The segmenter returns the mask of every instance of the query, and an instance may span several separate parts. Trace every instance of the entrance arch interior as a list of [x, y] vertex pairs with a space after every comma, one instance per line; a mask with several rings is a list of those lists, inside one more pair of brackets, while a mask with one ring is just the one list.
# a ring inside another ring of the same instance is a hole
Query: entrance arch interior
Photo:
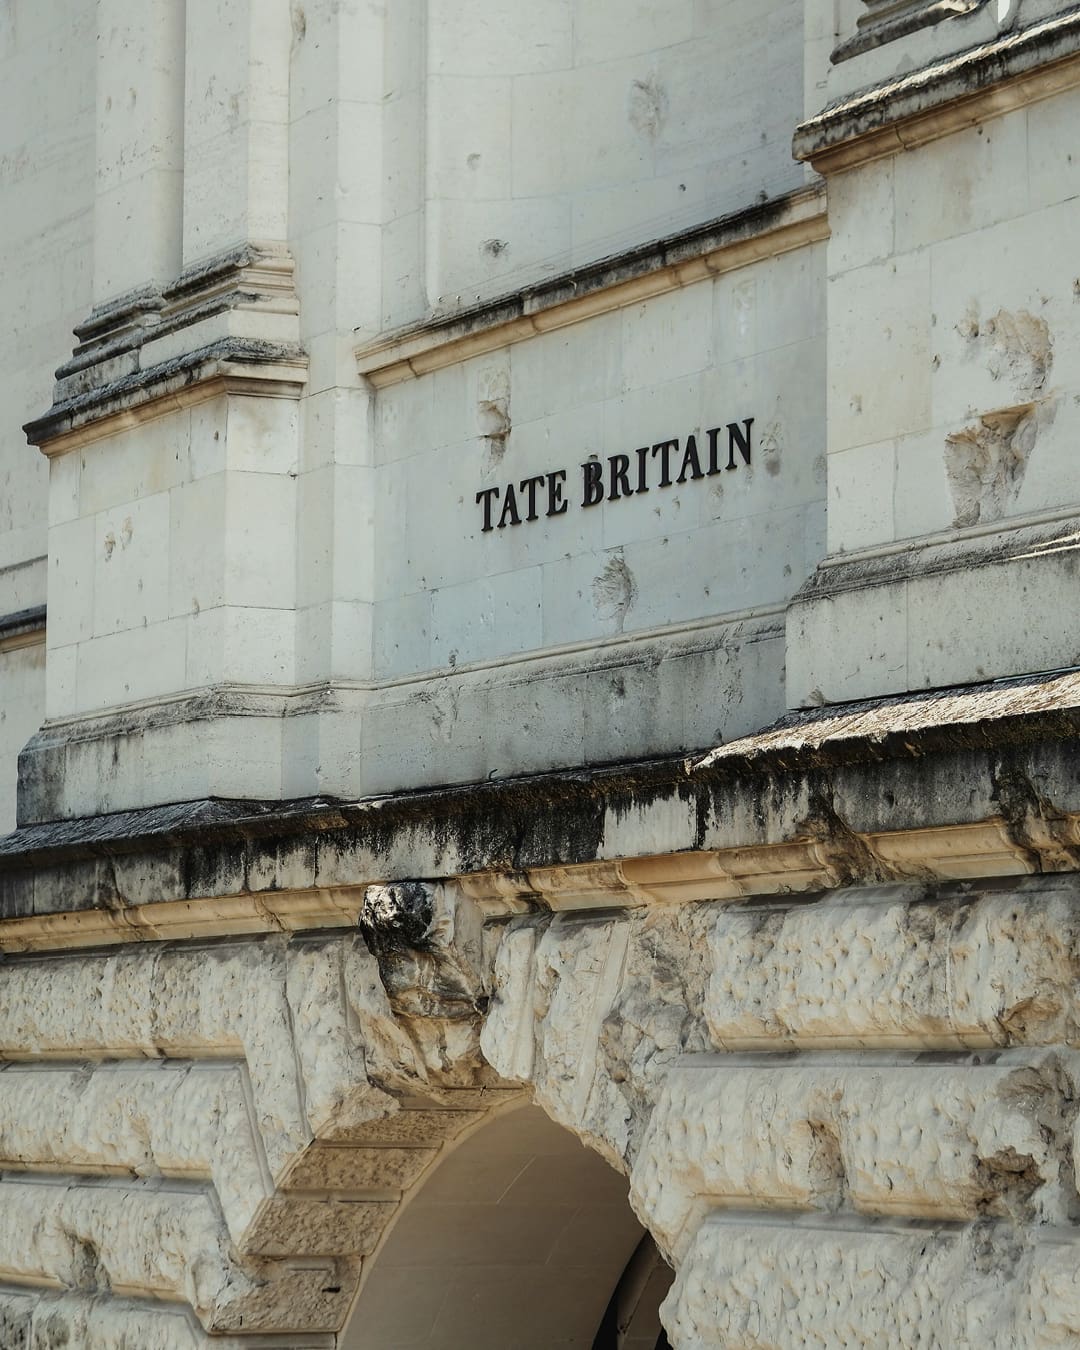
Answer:
[[625, 1178], [531, 1103], [498, 1114], [473, 1133], [422, 1178], [370, 1262], [340, 1344], [343, 1350], [606, 1350], [654, 1350], [663, 1345], [658, 1308], [673, 1278], [630, 1208]]

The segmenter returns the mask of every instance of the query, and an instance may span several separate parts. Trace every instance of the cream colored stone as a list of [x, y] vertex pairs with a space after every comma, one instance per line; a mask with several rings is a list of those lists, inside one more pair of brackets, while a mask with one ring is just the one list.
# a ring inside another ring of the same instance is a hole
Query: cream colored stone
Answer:
[[104, 1185], [4, 1180], [0, 1185], [0, 1268], [9, 1278], [45, 1281], [79, 1289], [118, 1289], [141, 1295], [183, 1299], [205, 1317], [220, 1298], [246, 1296], [253, 1286], [229, 1258], [227, 1234], [208, 1196], [167, 1185]]
[[435, 1150], [428, 1148], [370, 1147], [366, 1148], [353, 1144], [331, 1147], [314, 1145], [305, 1151], [286, 1177], [285, 1187], [290, 1190], [326, 1190], [336, 1192], [393, 1193], [412, 1185], [436, 1155]]
[[0, 1159], [4, 1168], [58, 1173], [68, 1171], [149, 1178], [162, 1176], [188, 1180], [212, 1180], [232, 1239], [238, 1242], [268, 1188], [262, 1165], [262, 1145], [252, 1131], [241, 1066], [228, 1064], [160, 1065], [145, 1068], [132, 1064], [87, 1066], [75, 1070], [9, 1065], [0, 1084]]
[[869, 1346], [901, 1350], [917, 1345], [933, 1350], [1002, 1350], [1056, 1343], [1039, 1337], [1026, 1318], [1024, 1291], [1032, 1257], [1009, 1231], [969, 1230], [958, 1238], [941, 1231], [888, 1231], [813, 1224], [796, 1226], [750, 1222], [708, 1221], [700, 1229], [663, 1311], [665, 1323], [678, 1350], [784, 1350], [809, 1344]]
[[[208, 1343], [192, 1315], [181, 1307], [139, 1305], [116, 1298], [105, 1301], [75, 1294], [28, 1290], [20, 1293], [5, 1293], [0, 1299], [0, 1343], [28, 1350], [48, 1350], [57, 1345], [78, 1345], [81, 1350], [114, 1350], [118, 1347], [138, 1346], [142, 1350], [202, 1350]], [[225, 1350], [236, 1350], [236, 1341], [214, 1341]]]
[[253, 1255], [266, 1257], [353, 1256], [365, 1255], [372, 1251], [397, 1205], [393, 1202], [341, 1200], [331, 1198], [305, 1199], [283, 1194], [274, 1197], [264, 1205], [245, 1240], [246, 1251]]
[[719, 909], [710, 938], [713, 962], [705, 1008], [712, 1038], [718, 1048], [924, 1045], [928, 1048], [1074, 1042], [1076, 1012], [1072, 995], [1074, 955], [1080, 936], [1071, 888], [1044, 891], [1038, 904], [1028, 904], [1021, 897], [991, 894], [956, 904], [924, 903], [918, 890], [855, 891], [838, 903], [831, 899], [803, 908], [754, 914]]
[[557, 1120], [579, 1133], [621, 1168], [629, 1137], [630, 1111], [603, 1070], [598, 1039], [615, 1000], [628, 937], [628, 925], [624, 919], [557, 919], [536, 936], [528, 928], [509, 934], [497, 959], [493, 1006], [480, 1040], [486, 1057], [503, 1076], [527, 1079], [533, 1088], [536, 1100]]
[[693, 1237], [693, 1220], [700, 1204], [796, 1211], [851, 1208], [864, 1214], [966, 1222], [988, 1214], [1019, 1220], [1065, 1221], [1076, 1199], [1076, 1183], [1066, 1159], [1072, 1133], [1062, 1107], [1071, 1094], [1076, 1065], [1053, 1054], [1036, 1057], [1011, 1052], [986, 1065], [820, 1063], [809, 1059], [781, 1066], [707, 1060], [669, 1072], [631, 1173], [634, 1204], [664, 1248], [680, 1261]]
[[[78, 960], [11, 966], [0, 986], [0, 1049], [5, 1055], [78, 1058], [242, 1055], [251, 1080], [255, 1121], [274, 1174], [311, 1138], [313, 1128], [344, 1111], [352, 1123], [389, 1113], [394, 1103], [368, 1082], [364, 1052], [348, 1032], [342, 962], [346, 959], [337, 944], [286, 948], [278, 940], [251, 947], [216, 947], [203, 951], [154, 951], [146, 949]], [[388, 1016], [376, 1008], [373, 1018], [363, 993], [378, 990], [377, 974], [350, 986], [351, 1016], [367, 1015], [370, 1026], [387, 1016], [386, 1038], [410, 1044]], [[351, 947], [347, 960], [374, 964], [361, 948]], [[369, 1052], [375, 1052], [378, 1028], [369, 1037]]]

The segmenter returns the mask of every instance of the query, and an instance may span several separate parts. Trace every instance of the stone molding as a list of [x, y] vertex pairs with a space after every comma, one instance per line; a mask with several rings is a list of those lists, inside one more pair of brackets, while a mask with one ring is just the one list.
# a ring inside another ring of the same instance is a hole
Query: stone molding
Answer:
[[838, 63], [872, 49], [949, 19], [966, 16], [985, 6], [987, 0], [862, 0], [869, 12], [859, 17], [857, 33], [839, 44], [832, 54], [832, 63]]
[[[822, 562], [796, 594], [788, 607], [786, 685], [789, 707], [871, 698], [905, 684], [945, 688], [959, 677], [953, 651], [963, 651], [984, 677], [1006, 677], [1023, 664], [999, 637], [1012, 630], [1025, 634], [1027, 664], [1050, 670], [1068, 669], [1076, 662], [1076, 646], [1067, 630], [1033, 618], [1032, 595], [1051, 596], [1070, 582], [1079, 524], [1074, 512], [1038, 522], [991, 520], [974, 527], [831, 557]], [[886, 618], [876, 653], [854, 656], [847, 642], [822, 642], [823, 635], [861, 630], [861, 625], [879, 623]], [[932, 615], [951, 613], [950, 642], [931, 645]], [[990, 642], [985, 597], [992, 593], [996, 637]]]
[[47, 414], [23, 427], [29, 441], [51, 458], [170, 412], [226, 394], [299, 399], [307, 379], [307, 356], [300, 347], [236, 338], [224, 338], [182, 356], [119, 377], [88, 391], [54, 404]]
[[365, 885], [429, 877], [451, 878], [488, 917], [540, 910], [582, 910], [806, 894], [844, 885], [930, 879], [958, 881], [1074, 870], [1080, 854], [1080, 800], [1072, 767], [1072, 746], [1080, 731], [1080, 675], [1072, 672], [864, 702], [790, 716], [769, 731], [737, 740], [697, 758], [649, 762], [355, 802], [203, 802], [23, 828], [0, 842], [0, 947], [10, 951], [339, 927], [357, 921]]
[[38, 605], [0, 617], [0, 652], [9, 651], [28, 646], [39, 645], [45, 640], [46, 612], [46, 605]]
[[[432, 727], [449, 699], [456, 718], [480, 725], [496, 712], [514, 727], [514, 716], [506, 711], [530, 701], [528, 690], [550, 704], [584, 681], [587, 695], [581, 700], [580, 751], [560, 749], [562, 763], [589, 755], [592, 737], [585, 720], [592, 698], [588, 687], [617, 679], [638, 690], [639, 698], [665, 697], [678, 707], [679, 691], [735, 680], [756, 688], [755, 696], [723, 709], [700, 708], [701, 728], [688, 732], [682, 744], [709, 744], [718, 727], [741, 731], [764, 722], [781, 699], [778, 671], [768, 671], [764, 653], [782, 651], [783, 606], [763, 606], [711, 618], [519, 653], [505, 660], [478, 661], [380, 680], [340, 680], [273, 686], [227, 682], [72, 716], [47, 720], [25, 745], [19, 757], [18, 819], [21, 826], [100, 813], [112, 815], [142, 805], [143, 768], [159, 773], [165, 765], [173, 801], [280, 794], [286, 749], [297, 719], [307, 719], [324, 746], [318, 771], [302, 780], [304, 791], [340, 799], [364, 798], [413, 786], [400, 782], [401, 762], [380, 752], [403, 719], [414, 734], [417, 707], [432, 706]], [[552, 746], [520, 734], [503, 751], [522, 773], [554, 769]], [[245, 772], [240, 773], [232, 756], [206, 761], [204, 732], [213, 725], [222, 735], [243, 734]], [[441, 773], [445, 782], [467, 781], [471, 771], [468, 755], [446, 760]], [[627, 748], [626, 759], [648, 752], [649, 728], [644, 726]], [[101, 772], [100, 765], [124, 762], [127, 772]]]
[[23, 427], [29, 441], [51, 455], [108, 435], [147, 418], [226, 392], [298, 398], [306, 379], [306, 356], [297, 342], [299, 306], [291, 254], [279, 244], [247, 243], [188, 268], [176, 281], [164, 286], [152, 285], [103, 304], [74, 330], [78, 342], [70, 359], [58, 368], [52, 408]]
[[924, 144], [1076, 86], [1080, 81], [1080, 10], [1072, 9], [976, 46], [841, 99], [801, 124], [794, 133], [793, 154], [826, 175]]
[[597, 316], [829, 237], [823, 187], [817, 184], [710, 223], [584, 267], [446, 318], [438, 315], [356, 349], [359, 373], [378, 389]]
[[[450, 1003], [406, 1007], [393, 995], [447, 906], [456, 914], [448, 953], [477, 918], [467, 898], [444, 890], [379, 958], [357, 934], [9, 958], [0, 990], [0, 1214], [0, 1326], [12, 1344], [31, 1327], [65, 1328], [75, 1343], [105, 1347], [133, 1334], [144, 1345], [332, 1347], [366, 1264], [377, 1279], [379, 1246], [404, 1201], [420, 1190], [446, 1150], [527, 1094], [628, 1178], [633, 1205], [678, 1273], [664, 1316], [676, 1344], [720, 1346], [755, 1312], [759, 1275], [783, 1254], [805, 1285], [795, 1315], [801, 1336], [836, 1345], [848, 1316], [873, 1319], [862, 1292], [879, 1260], [896, 1284], [877, 1343], [896, 1348], [925, 1339], [944, 1317], [951, 1347], [1054, 1344], [1054, 1328], [1080, 1333], [1072, 1270], [1079, 1199], [1071, 1155], [1080, 1064], [1074, 970], [1080, 943], [1075, 879], [1034, 877], [1013, 885], [852, 887], [762, 910], [714, 903], [575, 914], [532, 913], [485, 924], [474, 972], [490, 1002], [463, 1020]], [[965, 1324], [953, 1286], [997, 1291], [975, 1325]], [[795, 1344], [778, 1323], [771, 1344]]]

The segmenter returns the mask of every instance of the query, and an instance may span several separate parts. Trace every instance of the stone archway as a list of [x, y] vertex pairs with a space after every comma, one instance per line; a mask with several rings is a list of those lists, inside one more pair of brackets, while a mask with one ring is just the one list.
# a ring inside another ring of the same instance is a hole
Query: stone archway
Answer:
[[405, 1201], [366, 1266], [354, 1308], [340, 1339], [341, 1350], [517, 1350], [654, 1350], [662, 1338], [658, 1308], [673, 1279], [629, 1205], [626, 1179], [536, 1106], [521, 1100], [490, 1114], [425, 1174]]

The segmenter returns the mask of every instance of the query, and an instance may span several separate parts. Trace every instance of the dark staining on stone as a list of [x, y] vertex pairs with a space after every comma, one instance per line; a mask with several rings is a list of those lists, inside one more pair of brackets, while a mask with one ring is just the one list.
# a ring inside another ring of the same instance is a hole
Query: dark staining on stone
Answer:
[[816, 783], [810, 794], [810, 813], [796, 825], [796, 837], [821, 844], [833, 885], [839, 886], [861, 882], [879, 883], [893, 879], [883, 868], [864, 841], [854, 832], [837, 811], [831, 785], [819, 774], [815, 774]]
[[430, 886], [421, 882], [405, 881], [388, 886], [369, 888], [359, 918], [359, 926], [373, 952], [422, 951], [430, 949], [430, 933], [434, 916]]
[[379, 966], [380, 977], [394, 1010], [401, 1016], [473, 1021], [486, 1010], [488, 999], [482, 988], [480, 972], [472, 967], [456, 941], [454, 913], [438, 883], [405, 881], [368, 887], [357, 925]]
[[[1040, 66], [1073, 54], [1080, 42], [1080, 14], [1067, 12], [1016, 31], [1000, 33], [994, 41], [982, 42], [947, 59], [935, 60], [920, 71], [906, 70], [854, 95], [842, 97], [795, 129], [792, 151], [796, 159], [816, 161], [834, 149], [931, 112], [954, 100], [971, 98], [978, 91], [1024, 76]], [[842, 43], [832, 55], [833, 62], [855, 54], [857, 48]], [[944, 0], [934, 0], [925, 11], [946, 16], [951, 12]]]
[[501, 297], [399, 329], [394, 336], [400, 339], [421, 333], [440, 334], [453, 338], [484, 330], [618, 284], [700, 256], [718, 248], [754, 236], [782, 224], [794, 204], [822, 195], [820, 187], [798, 189], [643, 245], [569, 271]]
[[90, 388], [54, 404], [43, 416], [25, 424], [23, 429], [30, 444], [43, 445], [61, 434], [94, 418], [100, 418], [142, 403], [167, 392], [173, 392], [204, 380], [216, 364], [226, 362], [242, 365], [302, 365], [307, 361], [303, 349], [294, 345], [263, 340], [227, 337], [167, 361], [142, 369], [136, 369], [102, 385]]
[[1010, 841], [1025, 857], [1034, 872], [1066, 870], [1077, 870], [1080, 866], [1080, 849], [1068, 842], [1068, 821], [1065, 812], [1056, 807], [1036, 786], [1031, 776], [1011, 764], [995, 762], [990, 771], [991, 792], [989, 799], [997, 805]]
[[[349, 802], [322, 798], [293, 801], [204, 801], [28, 826], [0, 841], [0, 912], [9, 917], [68, 908], [123, 907], [136, 887], [141, 902], [243, 893], [249, 887], [349, 885], [379, 877], [392, 882], [407, 859], [412, 873], [438, 876], [589, 863], [600, 856], [609, 823], [646, 816], [657, 805], [678, 802], [686, 822], [681, 835], [672, 833], [665, 848], [675, 851], [777, 843], [800, 837], [819, 841], [839, 880], [875, 880], [881, 871], [858, 836], [876, 830], [914, 829], [942, 823], [943, 803], [950, 803], [948, 823], [1004, 818], [1018, 845], [1048, 868], [1073, 855], [1057, 834], [1059, 822], [1076, 811], [1079, 785], [1075, 748], [1080, 731], [1080, 707], [1049, 705], [1043, 677], [815, 710], [783, 719], [773, 728], [706, 755], [617, 763]], [[960, 720], [952, 696], [971, 702], [979, 717]], [[938, 714], [930, 700], [946, 700]]]

